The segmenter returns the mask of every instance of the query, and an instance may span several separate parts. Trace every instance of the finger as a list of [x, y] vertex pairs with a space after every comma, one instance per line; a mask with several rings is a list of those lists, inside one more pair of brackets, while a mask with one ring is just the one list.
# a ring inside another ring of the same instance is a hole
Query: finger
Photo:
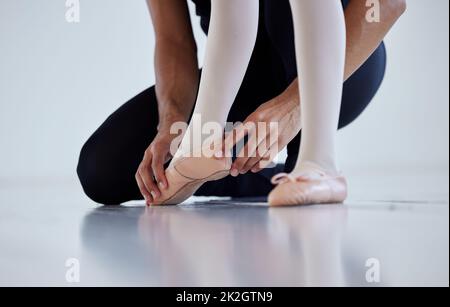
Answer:
[[[276, 158], [279, 152], [279, 147], [278, 140], [276, 141], [272, 141], [272, 142], [268, 149], [266, 146], [258, 148], [258, 153], [261, 158], [252, 166], [251, 167], [251, 171], [255, 173], [256, 173], [267, 167], [276, 165], [273, 162]], [[267, 136], [266, 140], [266, 144], [271, 141], [270, 140], [270, 136]]]
[[151, 167], [146, 167], [140, 171], [139, 174], [147, 190], [151, 195], [153, 199], [160, 197], [160, 192], [155, 182], [154, 183], [153, 175], [151, 169]]
[[244, 174], [248, 173], [251, 170], [256, 166], [260, 163], [259, 162], [264, 158], [258, 154], [257, 153], [256, 157], [252, 157], [248, 159], [246, 163], [242, 168], [242, 169], [241, 173]]
[[258, 143], [257, 140], [256, 132], [253, 132], [248, 139], [247, 143], [245, 145], [240, 151], [237, 156], [237, 158], [234, 162], [232, 166], [232, 170], [237, 170], [237, 172], [243, 174], [243, 168], [250, 158], [251, 159], [255, 155]]
[[236, 177], [240, 174], [244, 174], [243, 171], [243, 169], [246, 164], [250, 158], [251, 157], [245, 154], [244, 148], [238, 155], [234, 162], [233, 163], [230, 172], [231, 176]]
[[278, 154], [279, 152], [277, 145], [269, 148], [268, 152], [250, 169], [254, 173], [260, 172], [262, 170], [271, 166], [275, 166], [273, 162]]
[[[235, 162], [234, 167], [238, 170], [240, 174], [244, 174], [248, 172], [254, 164], [258, 162], [268, 150], [268, 141], [270, 141], [270, 133], [265, 126], [261, 127], [259, 126], [250, 136], [247, 143], [238, 155], [238, 158]], [[244, 157], [240, 160], [239, 157]]]
[[245, 174], [244, 168], [251, 159], [254, 158], [257, 148], [257, 141], [255, 135], [256, 134], [252, 134], [249, 139], [247, 143], [241, 150], [238, 154], [236, 160], [234, 161], [230, 172], [232, 176], [236, 176], [240, 174]]
[[155, 179], [157, 184], [160, 188], [165, 190], [168, 186], [168, 182], [166, 177], [165, 175], [164, 164], [165, 162], [161, 151], [157, 152], [156, 151], [153, 155], [152, 164], [152, 168]]
[[236, 144], [244, 138], [249, 132], [249, 130], [242, 124], [241, 124], [228, 133], [224, 141], [224, 152], [227, 153], [231, 152]]
[[255, 153], [254, 153], [252, 158], [247, 161], [243, 169], [243, 172], [247, 172], [250, 170], [255, 173], [274, 164], [273, 163], [280, 150], [279, 146], [281, 141], [279, 133], [278, 126], [271, 122], [261, 131], [261, 129], [258, 129], [259, 136], [258, 137], [258, 145]]
[[145, 186], [150, 193], [154, 199], [160, 197], [161, 193], [156, 184], [154, 180], [152, 168], [151, 169], [152, 158], [153, 158], [151, 153], [146, 152], [144, 156], [144, 159], [139, 169], [139, 173], [143, 181]]
[[135, 175], [135, 178], [139, 189], [147, 204], [148, 205], [150, 205], [153, 201], [153, 199], [151, 195], [147, 190], [143, 181], [142, 180], [141, 176], [140, 176], [138, 171]]

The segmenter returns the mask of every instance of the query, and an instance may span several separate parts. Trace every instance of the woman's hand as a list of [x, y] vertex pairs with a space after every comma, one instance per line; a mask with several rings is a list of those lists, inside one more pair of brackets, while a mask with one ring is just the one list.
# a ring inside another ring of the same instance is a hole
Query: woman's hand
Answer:
[[141, 193], [149, 205], [157, 198], [161, 196], [161, 189], [165, 189], [169, 186], [165, 175], [164, 164], [168, 162], [172, 158], [171, 151], [172, 142], [177, 141], [178, 134], [170, 134], [169, 130], [160, 130], [150, 145], [145, 152], [143, 159], [135, 175], [136, 180]]
[[[228, 135], [225, 141], [225, 150], [231, 150], [235, 144], [247, 135], [248, 141], [237, 157], [232, 166], [231, 171], [231, 176], [237, 176], [251, 171], [256, 173], [269, 166], [276, 156], [299, 132], [301, 128], [300, 119], [300, 107], [297, 82], [295, 80], [290, 87], [281, 95], [261, 105], [257, 110], [247, 117], [243, 124]], [[277, 129], [268, 129], [271, 123], [277, 123]], [[254, 129], [249, 131], [247, 127], [253, 127]], [[269, 135], [276, 132], [276, 135]], [[266, 129], [261, 129], [264, 126]]]

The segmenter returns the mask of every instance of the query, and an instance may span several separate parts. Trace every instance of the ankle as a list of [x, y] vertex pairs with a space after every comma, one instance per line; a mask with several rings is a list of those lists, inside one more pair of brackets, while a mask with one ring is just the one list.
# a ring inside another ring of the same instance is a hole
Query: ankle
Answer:
[[299, 161], [296, 166], [292, 172], [292, 174], [306, 173], [313, 172], [318, 172], [323, 173], [334, 176], [338, 176], [341, 173], [337, 167], [334, 163], [328, 163], [330, 164], [316, 162], [314, 161], [309, 161], [305, 160], [303, 161]]
[[223, 138], [212, 139], [211, 137], [208, 139], [203, 140], [205, 141], [195, 143], [191, 143], [187, 142], [181, 145], [177, 151], [174, 158], [182, 158], [195, 157], [199, 158], [201, 157], [217, 159], [220, 160], [228, 157], [224, 154], [224, 143]]

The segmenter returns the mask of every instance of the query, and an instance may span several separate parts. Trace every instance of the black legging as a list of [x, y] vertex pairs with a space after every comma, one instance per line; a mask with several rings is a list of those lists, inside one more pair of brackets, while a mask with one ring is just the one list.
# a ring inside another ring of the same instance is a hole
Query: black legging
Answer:
[[[108, 205], [119, 204], [127, 201], [143, 199], [135, 181], [135, 173], [143, 157], [144, 152], [157, 134], [158, 115], [157, 102], [154, 85], [123, 105], [106, 120], [89, 139], [81, 150], [77, 172], [85, 193], [95, 202]], [[288, 0], [279, 0], [275, 1], [265, 0], [262, 8], [257, 41], [245, 78], [228, 117], [229, 122], [242, 121], [259, 106], [282, 93], [297, 76], [296, 70], [292, 21]], [[359, 70], [345, 82], [340, 118], [339, 128], [344, 127], [356, 119], [368, 105], [379, 88], [384, 76], [386, 60], [385, 45], [381, 45]], [[230, 176], [219, 181], [205, 183], [195, 195], [208, 196], [254, 197], [267, 195], [273, 187], [270, 182], [270, 177], [280, 171], [291, 172], [297, 159], [300, 140], [300, 133], [288, 146], [288, 157], [285, 164], [271, 169], [267, 169], [257, 174], [250, 173], [236, 178]], [[202, 25], [208, 25], [208, 20], [206, 16], [202, 20]]]

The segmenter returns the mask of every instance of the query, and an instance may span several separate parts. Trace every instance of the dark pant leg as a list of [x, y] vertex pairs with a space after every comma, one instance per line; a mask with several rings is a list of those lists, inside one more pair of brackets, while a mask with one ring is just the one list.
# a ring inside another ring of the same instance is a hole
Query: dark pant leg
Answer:
[[138, 95], [122, 106], [110, 116], [106, 120], [87, 141], [81, 151], [77, 171], [79, 179], [86, 194], [95, 202], [110, 205], [119, 204], [127, 201], [141, 199], [142, 197], [135, 181], [135, 174], [145, 151], [157, 133], [158, 115], [157, 102], [154, 87], [151, 87]]

